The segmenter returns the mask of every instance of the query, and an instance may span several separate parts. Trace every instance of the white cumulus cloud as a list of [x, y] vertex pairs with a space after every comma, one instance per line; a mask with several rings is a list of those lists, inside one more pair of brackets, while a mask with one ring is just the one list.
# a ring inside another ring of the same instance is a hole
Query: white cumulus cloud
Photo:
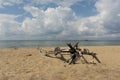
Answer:
[[82, 0], [33, 0], [32, 3], [41, 4], [46, 4], [53, 3], [59, 6], [65, 7], [69, 7], [75, 3], [79, 1], [84, 1]]
[[23, 0], [0, 0], [0, 8], [2, 8], [6, 6], [11, 6], [15, 4], [19, 4], [23, 3]]
[[[50, 35], [51, 37], [55, 35], [57, 35], [59, 37], [62, 35], [67, 35], [71, 32], [68, 31], [72, 29], [73, 31], [74, 29], [74, 27], [70, 25], [72, 21], [76, 20], [76, 18], [75, 14], [70, 8], [66, 7], [49, 8], [48, 9], [44, 11], [39, 9], [36, 7], [30, 6], [32, 7], [28, 6], [25, 6], [24, 9], [32, 14], [33, 18], [27, 18], [23, 21], [22, 28], [26, 32], [30, 34], [32, 34], [36, 35], [34, 34], [38, 35], [36, 34], [43, 35]], [[70, 32], [68, 33], [65, 32]]]
[[120, 33], [120, 29], [119, 31], [120, 25], [120, 17], [118, 17], [118, 15], [120, 12], [120, 7], [119, 9], [120, 5], [120, 0], [99, 0], [96, 5], [97, 9], [100, 13], [99, 12], [99, 17], [102, 17], [101, 21], [103, 21], [103, 25], [107, 33], [111, 35], [112, 34]]
[[[32, 15], [32, 17], [26, 17], [21, 23], [16, 21], [17, 16], [14, 15], [0, 14], [0, 19], [1, 17], [0, 24], [0, 35], [4, 35], [4, 36], [9, 34], [14, 35], [22, 36], [31, 38], [48, 39], [88, 39], [86, 38], [93, 39], [102, 39], [109, 38], [111, 39], [120, 37], [120, 16], [119, 18], [120, 12], [120, 0], [97, 0], [95, 7], [98, 12], [99, 13], [93, 16], [85, 17], [83, 17], [77, 16], [75, 12], [69, 7], [78, 1], [83, 1], [81, 0], [39, 0], [33, 0], [31, 4], [33, 5], [28, 5], [27, 5], [23, 7], [24, 10]], [[58, 5], [58, 7], [53, 8], [49, 8], [49, 7], [45, 10], [42, 9], [34, 5], [33, 3], [40, 4], [46, 4], [53, 3]], [[17, 0], [11, 0], [5, 5], [8, 5], [10, 1], [10, 3], [13, 3]], [[1, 1], [0, 5], [5, 6], [1, 3], [5, 2], [2, 0]], [[20, 3], [19, 0], [17, 4]]]
[[2, 38], [8, 37], [13, 35], [20, 34], [21, 34], [20, 29], [19, 31], [20, 25], [21, 24], [16, 21], [15, 20], [17, 16], [4, 14], [0, 14], [0, 36], [2, 36]]

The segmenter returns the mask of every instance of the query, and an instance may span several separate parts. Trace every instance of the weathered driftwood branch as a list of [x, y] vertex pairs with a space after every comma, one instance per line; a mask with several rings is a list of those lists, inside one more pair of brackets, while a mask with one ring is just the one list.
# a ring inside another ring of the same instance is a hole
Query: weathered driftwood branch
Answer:
[[96, 55], [98, 54], [91, 52], [87, 49], [84, 49], [82, 52], [83, 55], [90, 55], [95, 59], [97, 59], [95, 60], [99, 63], [101, 63], [101, 62]]
[[102, 62], [97, 58], [96, 53], [91, 52], [87, 49], [84, 49], [83, 51], [78, 47], [78, 43], [75, 44], [74, 47], [69, 43], [69, 44], [66, 45], [71, 49], [67, 50], [60, 49], [60, 47], [57, 47], [53, 50], [55, 51], [47, 51], [41, 48], [40, 47], [40, 51], [42, 54], [43, 52], [45, 56], [49, 55], [50, 54], [55, 54], [56, 57], [57, 54], [66, 55], [71, 55], [71, 58], [68, 60], [70, 60], [69, 64], [73, 63], [74, 64], [78, 58], [82, 59], [81, 58], [83, 59], [85, 63], [88, 63], [87, 59], [83, 56], [85, 55], [89, 55], [93, 57], [95, 59], [96, 59], [97, 62], [100, 63]]

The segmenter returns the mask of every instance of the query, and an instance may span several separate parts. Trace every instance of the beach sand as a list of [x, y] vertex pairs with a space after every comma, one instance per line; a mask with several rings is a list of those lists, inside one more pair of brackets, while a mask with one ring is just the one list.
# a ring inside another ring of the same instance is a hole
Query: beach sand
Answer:
[[[100, 59], [101, 63], [97, 63], [96, 61], [93, 61], [97, 64], [83, 64], [80, 60], [76, 63], [78, 64], [74, 64], [68, 65], [70, 64], [63, 62], [65, 61], [60, 60], [59, 55], [58, 55], [57, 59], [52, 53], [51, 56], [53, 57], [47, 57], [40, 53], [40, 51], [36, 48], [1, 48], [0, 51], [0, 80], [120, 80], [120, 46], [83, 46], [80, 48], [88, 48], [89, 50], [94, 52], [97, 53], [97, 57]], [[88, 61], [91, 61], [93, 57], [89, 56], [85, 56]], [[43, 48], [45, 49], [49, 51], [49, 50], [53, 50], [55, 48]], [[68, 59], [70, 55], [66, 55], [65, 58]]]

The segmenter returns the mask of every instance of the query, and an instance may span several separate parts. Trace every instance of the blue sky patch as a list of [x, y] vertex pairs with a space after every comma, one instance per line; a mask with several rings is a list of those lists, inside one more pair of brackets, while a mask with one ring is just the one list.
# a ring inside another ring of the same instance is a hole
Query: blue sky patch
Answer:
[[86, 0], [82, 0], [84, 1], [79, 1], [70, 7], [72, 8], [72, 9], [76, 14], [77, 15], [81, 17], [86, 17], [96, 15], [97, 13], [95, 6], [95, 1], [91, 1], [91, 2], [88, 0], [89, 1]]

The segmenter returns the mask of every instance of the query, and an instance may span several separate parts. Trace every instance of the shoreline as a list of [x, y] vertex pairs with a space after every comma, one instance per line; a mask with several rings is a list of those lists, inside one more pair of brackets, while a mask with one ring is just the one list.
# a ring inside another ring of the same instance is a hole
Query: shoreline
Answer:
[[41, 41], [37, 40], [39, 41], [34, 40], [30, 40], [29, 42], [29, 40], [25, 40], [24, 42], [24, 40], [20, 41], [18, 40], [14, 40], [16, 41], [0, 41], [0, 48], [12, 48], [10, 47], [14, 48], [12, 47], [21, 48], [23, 47], [24, 48], [28, 47], [27, 48], [31, 47], [30, 48], [40, 47], [38, 46], [43, 47], [58, 47], [56, 46], [64, 47], [65, 46], [66, 48], [68, 42], [69, 43], [74, 44], [78, 42], [79, 42], [79, 45], [82, 46], [120, 46], [120, 41], [119, 40], [117, 41], [114, 40], [110, 41], [106, 40], [108, 41], [100, 41], [102, 40], [98, 41], [93, 41], [95, 40], [91, 41], [81, 41], [77, 40], [79, 41], [73, 40], [67, 40], [69, 41], [64, 40], [60, 41], [59, 40], [57, 41], [58, 40], [54, 41], [45, 40]]
[[[9, 48], [7, 49], [12, 48], [51, 48], [60, 47], [64, 47], [64, 48], [69, 46], [41, 46], [37, 47], [39, 46], [33, 47], [19, 47], [13, 46], [15, 47], [0, 47], [0, 49]], [[92, 46], [88, 45], [86, 46], [78, 46], [81, 47], [120, 47], [120, 45], [96, 45]]]

